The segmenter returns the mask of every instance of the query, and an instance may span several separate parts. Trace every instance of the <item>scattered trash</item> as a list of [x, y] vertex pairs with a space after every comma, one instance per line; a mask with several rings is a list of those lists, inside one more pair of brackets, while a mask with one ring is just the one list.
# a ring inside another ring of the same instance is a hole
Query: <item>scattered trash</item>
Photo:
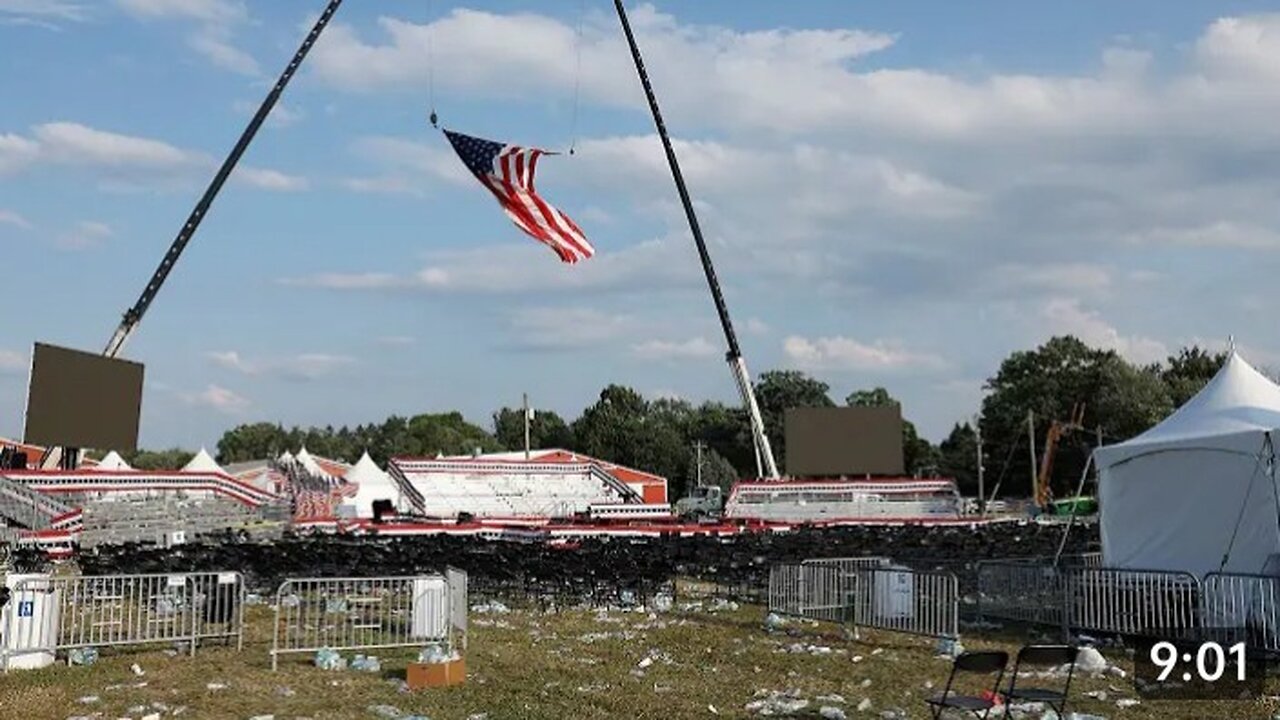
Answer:
[[216, 691], [226, 689], [227, 687], [226, 683], [216, 682], [211, 682], [206, 685], [207, 690]]
[[749, 712], [765, 716], [788, 715], [793, 714], [808, 707], [809, 701], [799, 697], [799, 691], [792, 690], [785, 692], [774, 691], [767, 694], [765, 698], [747, 703], [745, 709]]
[[1084, 694], [1085, 696], [1102, 702], [1106, 702], [1108, 698], [1108, 694], [1107, 691], [1101, 690], [1096, 690], [1092, 691], [1086, 691]]
[[82, 697], [78, 700], [82, 704], [91, 704], [96, 703], [100, 701], [100, 697], [95, 695]]
[[715, 598], [707, 608], [707, 612], [732, 611], [737, 611], [740, 607], [738, 603], [734, 601], [726, 600], [722, 598]]
[[349, 667], [354, 671], [369, 672], [380, 672], [381, 669], [380, 662], [376, 656], [366, 656], [357, 654], [352, 660]]
[[93, 664], [98, 658], [98, 650], [94, 647], [86, 647], [82, 648], [74, 648], [69, 651], [68, 656], [69, 664], [85, 666]]
[[860, 701], [856, 708], [858, 712], [865, 712], [869, 710], [872, 706], [872, 702], [869, 698], [865, 698]]
[[843, 696], [836, 694], [820, 696], [815, 698], [815, 701], [827, 704], [846, 704], [846, 700]]
[[282, 697], [292, 697], [296, 695], [296, 691], [295, 691], [288, 687], [282, 686], [277, 688], [276, 689], [275, 694]]
[[471, 612], [479, 614], [507, 614], [511, 611], [506, 605], [498, 601], [492, 601], [490, 602], [471, 606]]
[[[160, 713], [149, 713], [141, 717], [141, 720], [160, 720], [161, 716]], [[274, 720], [273, 716], [268, 716], [265, 720]], [[251, 718], [251, 720], [263, 720], [260, 718]]]
[[1107, 670], [1108, 664], [1106, 660], [1098, 650], [1092, 647], [1083, 647], [1078, 650], [1076, 661], [1076, 666], [1079, 671], [1090, 673], [1101, 673]]
[[959, 640], [952, 638], [940, 638], [935, 647], [935, 656], [953, 658], [957, 657], [965, 651], [964, 647]]
[[400, 709], [389, 705], [370, 705], [367, 709], [370, 713], [389, 720], [400, 720], [403, 714]]
[[664, 594], [659, 594], [654, 597], [652, 604], [653, 609], [657, 612], [662, 613], [670, 612], [673, 607], [674, 601], [670, 595]]
[[432, 664], [439, 664], [451, 662], [461, 659], [460, 653], [447, 651], [444, 646], [438, 643], [430, 643], [420, 651], [417, 662], [421, 663]]
[[827, 720], [847, 720], [847, 715], [842, 709], [832, 706], [822, 706], [819, 711], [819, 715]]
[[1121, 709], [1125, 709], [1139, 705], [1142, 702], [1138, 699], [1132, 698], [1124, 698], [1116, 701], [1116, 706]]
[[771, 612], [766, 615], [763, 624], [765, 629], [769, 631], [775, 631], [780, 630], [786, 626], [787, 620], [776, 613]]
[[256, 593], [248, 593], [245, 597], [245, 605], [260, 605], [264, 603], [262, 596]]
[[346, 660], [337, 652], [327, 647], [319, 650], [316, 654], [314, 660], [314, 665], [321, 670], [342, 670], [346, 668]]
[[135, 663], [131, 665], [131, 670], [136, 676], [141, 676], [145, 674], [145, 671], [141, 668], [139, 664]]
[[717, 708], [713, 705], [709, 704], [708, 706], [708, 710], [714, 715], [719, 715], [719, 712]]
[[301, 602], [299, 597], [295, 594], [290, 594], [281, 598], [280, 603], [281, 606], [287, 608], [296, 608], [300, 606]]
[[[268, 715], [259, 715], [251, 717], [249, 720], [275, 720], [275, 716], [272, 714]], [[143, 720], [147, 720], [145, 717]]]

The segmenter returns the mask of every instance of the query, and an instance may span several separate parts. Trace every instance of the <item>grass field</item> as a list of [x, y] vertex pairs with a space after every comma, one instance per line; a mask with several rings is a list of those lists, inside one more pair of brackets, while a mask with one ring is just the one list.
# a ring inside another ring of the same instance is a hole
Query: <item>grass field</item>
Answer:
[[[0, 677], [0, 718], [40, 720], [77, 717], [138, 718], [155, 711], [162, 717], [205, 718], [377, 718], [380, 705], [438, 720], [524, 720], [732, 718], [760, 717], [746, 706], [773, 691], [788, 692], [810, 701], [795, 717], [817, 717], [822, 705], [840, 708], [851, 718], [878, 718], [896, 708], [907, 718], [928, 717], [922, 699], [947, 679], [948, 662], [933, 657], [933, 642], [923, 638], [864, 631], [856, 641], [834, 626], [792, 622], [786, 632], [765, 632], [759, 607], [719, 612], [688, 610], [656, 615], [616, 612], [473, 614], [466, 684], [459, 687], [415, 693], [402, 692], [400, 680], [411, 653], [380, 653], [383, 673], [323, 672], [311, 666], [309, 656], [284, 659], [279, 672], [271, 673], [268, 652], [271, 623], [270, 609], [258, 606], [248, 612], [249, 633], [243, 653], [216, 647], [202, 649], [194, 658], [155, 650], [113, 653], [86, 667], [57, 666], [39, 671], [16, 671]], [[1275, 700], [1208, 703], [1146, 702], [1126, 709], [1117, 708], [1116, 699], [1136, 697], [1130, 679], [1079, 677], [1069, 709], [1115, 719], [1271, 718], [1278, 706]], [[970, 636], [963, 640], [968, 649], [1002, 648], [1014, 651], [1020, 638], [999, 641]], [[1131, 672], [1131, 662], [1122, 654], [1108, 658]], [[1084, 698], [1087, 691], [1105, 691], [1107, 700]], [[130, 668], [135, 662], [146, 672], [139, 677]]]

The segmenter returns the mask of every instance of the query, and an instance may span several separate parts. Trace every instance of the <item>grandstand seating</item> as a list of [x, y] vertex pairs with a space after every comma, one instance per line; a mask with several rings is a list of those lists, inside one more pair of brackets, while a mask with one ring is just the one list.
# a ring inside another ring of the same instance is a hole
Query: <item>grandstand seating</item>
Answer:
[[405, 494], [419, 513], [431, 517], [454, 517], [463, 511], [479, 518], [538, 518], [567, 517], [587, 510], [592, 504], [612, 504], [639, 500], [636, 492], [592, 463], [548, 463], [484, 462], [445, 460], [406, 460], [392, 460], [389, 472], [397, 483], [413, 489]]
[[53, 520], [74, 511], [75, 507], [53, 497], [32, 489], [21, 483], [0, 475], [0, 518], [29, 529], [41, 529], [49, 527]]

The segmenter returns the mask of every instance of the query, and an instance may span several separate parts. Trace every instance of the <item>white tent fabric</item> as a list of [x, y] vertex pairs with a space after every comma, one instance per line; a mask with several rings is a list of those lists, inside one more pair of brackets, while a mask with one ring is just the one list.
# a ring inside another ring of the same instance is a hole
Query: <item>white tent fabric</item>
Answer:
[[210, 455], [203, 446], [198, 453], [182, 468], [182, 472], [226, 473]]
[[399, 488], [386, 472], [379, 468], [366, 452], [346, 474], [345, 481], [357, 485], [357, 492], [352, 501], [356, 508], [356, 517], [368, 518], [373, 516], [373, 501], [383, 499], [391, 500], [396, 508], [400, 507], [400, 493]]
[[94, 469], [101, 471], [123, 471], [132, 469], [116, 451], [110, 451], [107, 456], [97, 463]]
[[278, 457], [278, 461], [282, 463], [292, 463], [295, 459], [291, 452], [286, 450]]
[[328, 477], [329, 475], [314, 459], [303, 446], [295, 457], [295, 460], [310, 474], [321, 477]]
[[1155, 427], [1128, 441], [1094, 451], [1100, 479], [1101, 531], [1104, 564], [1109, 567], [1189, 572], [1198, 577], [1213, 571], [1260, 573], [1271, 554], [1280, 553], [1280, 498], [1267, 462], [1274, 456], [1273, 440], [1280, 442], [1280, 389], [1233, 351], [1218, 374], [1192, 399]]

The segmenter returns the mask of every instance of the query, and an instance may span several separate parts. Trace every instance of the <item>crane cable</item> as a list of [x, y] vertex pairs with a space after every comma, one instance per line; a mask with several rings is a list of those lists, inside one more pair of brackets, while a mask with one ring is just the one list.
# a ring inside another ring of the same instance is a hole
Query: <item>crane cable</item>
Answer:
[[572, 108], [571, 133], [571, 142], [568, 154], [571, 156], [575, 154], [578, 137], [578, 124], [580, 100], [582, 65], [583, 23], [586, 12], [586, 0], [581, 0], [575, 32], [575, 46], [576, 62], [574, 80], [574, 96]]
[[429, 121], [433, 128], [438, 128], [438, 115], [436, 110], [434, 73], [435, 67], [433, 41], [433, 29], [434, 23], [433, 0], [427, 0], [427, 6], [428, 24], [426, 30], [426, 39], [428, 58], [428, 68], [429, 102], [430, 108]]

